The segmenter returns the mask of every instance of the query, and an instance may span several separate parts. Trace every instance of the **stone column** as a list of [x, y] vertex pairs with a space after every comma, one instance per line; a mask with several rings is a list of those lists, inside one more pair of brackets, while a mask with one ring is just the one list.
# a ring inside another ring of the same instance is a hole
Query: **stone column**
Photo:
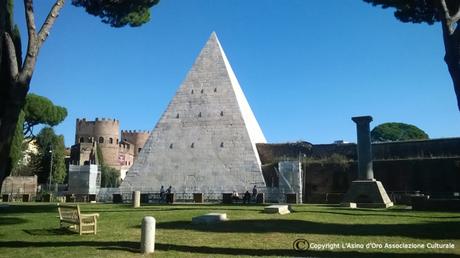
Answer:
[[140, 206], [140, 191], [134, 191], [133, 194], [133, 207], [135, 208], [139, 208]]
[[352, 120], [356, 123], [357, 129], [357, 135], [358, 147], [357, 145], [358, 153], [358, 180], [374, 180], [373, 170], [372, 153], [371, 147], [370, 128], [370, 122], [373, 120], [371, 116], [360, 116], [358, 117], [352, 117]]
[[155, 218], [150, 216], [145, 216], [142, 221], [141, 232], [141, 253], [148, 254], [153, 253], [154, 251], [155, 244], [156, 222]]

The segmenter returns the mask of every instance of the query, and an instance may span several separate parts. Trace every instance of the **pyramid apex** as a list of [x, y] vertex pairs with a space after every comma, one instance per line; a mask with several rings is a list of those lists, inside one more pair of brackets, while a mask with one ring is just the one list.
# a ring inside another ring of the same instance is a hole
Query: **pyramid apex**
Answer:
[[220, 46], [219, 38], [218, 40], [217, 33], [214, 31], [213, 30], [208, 40], [208, 42], [210, 41], [214, 41], [219, 43]]

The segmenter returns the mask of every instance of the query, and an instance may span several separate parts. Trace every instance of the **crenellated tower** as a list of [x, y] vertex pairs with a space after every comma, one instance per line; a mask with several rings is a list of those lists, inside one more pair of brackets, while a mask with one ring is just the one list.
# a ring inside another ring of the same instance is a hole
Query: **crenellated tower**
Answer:
[[[85, 119], [76, 119], [76, 127], [75, 144], [84, 147], [84, 148], [80, 150], [84, 150], [86, 145], [91, 144], [95, 142], [100, 149], [103, 157], [103, 162], [107, 165], [113, 167], [119, 166], [118, 158], [119, 140], [119, 121], [115, 119], [97, 118], [96, 117], [95, 121], [88, 121]], [[81, 164], [81, 157], [80, 162]]]
[[97, 118], [93, 121], [89, 121], [84, 118], [76, 120], [76, 125], [75, 144], [71, 148], [71, 164], [96, 164], [97, 149], [99, 148], [103, 158], [102, 162], [107, 165], [120, 171], [122, 179], [128, 170], [132, 165], [135, 158], [143, 147], [145, 142], [149, 136], [149, 131], [127, 130], [121, 131], [121, 137], [119, 129], [120, 128], [119, 121], [115, 119]]
[[132, 144], [134, 149], [134, 158], [136, 158], [143, 147], [148, 138], [150, 134], [150, 132], [148, 131], [134, 130], [122, 130], [121, 133], [121, 139]]

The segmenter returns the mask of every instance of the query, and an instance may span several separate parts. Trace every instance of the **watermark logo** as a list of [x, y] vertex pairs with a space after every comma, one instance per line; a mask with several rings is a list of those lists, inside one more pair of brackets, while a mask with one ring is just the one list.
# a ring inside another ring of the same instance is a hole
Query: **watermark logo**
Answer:
[[293, 250], [300, 252], [310, 250], [318, 251], [329, 250], [327, 251], [350, 249], [358, 250], [363, 249], [381, 249], [379, 250], [388, 249], [455, 249], [455, 244], [450, 242], [421, 242], [413, 243], [395, 242], [397, 243], [377, 242], [358, 243], [354, 242], [326, 242], [322, 243], [314, 242], [309, 242], [308, 240], [301, 238], [295, 240], [292, 244]]
[[310, 243], [305, 239], [304, 239], [298, 238], [300, 239], [296, 239], [293, 243], [293, 249], [300, 252], [308, 250], [310, 247]]

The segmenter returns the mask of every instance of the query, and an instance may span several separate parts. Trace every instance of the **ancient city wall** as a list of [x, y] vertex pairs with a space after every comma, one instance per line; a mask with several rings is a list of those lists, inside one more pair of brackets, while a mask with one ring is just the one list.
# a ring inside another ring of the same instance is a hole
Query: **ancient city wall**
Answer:
[[[441, 157], [451, 157], [460, 156], [460, 138], [444, 138], [440, 139], [421, 140], [411, 141], [392, 142], [378, 143], [373, 143], [372, 148], [374, 160], [398, 159], [417, 158], [428, 157], [426, 158]], [[262, 164], [266, 164], [272, 162], [277, 159], [288, 158], [298, 158], [299, 154], [304, 154], [309, 157], [320, 158], [331, 156], [333, 154], [338, 154], [354, 160], [357, 158], [357, 147], [355, 143], [337, 144], [312, 144], [305, 142], [295, 142], [297, 143], [261, 144], [256, 144], [261, 158]]]
[[1, 193], [4, 194], [35, 194], [37, 191], [37, 177], [36, 175], [34, 176], [9, 176], [4, 179], [2, 183]]
[[300, 154], [302, 157], [304, 154], [308, 156], [312, 156], [312, 145], [307, 142], [297, 142], [293, 143], [279, 143], [275, 144], [265, 143], [257, 143], [256, 145], [259, 155], [262, 164], [267, 164], [271, 163], [276, 162], [285, 158], [298, 158]]
[[[452, 195], [453, 192], [460, 192], [460, 157], [452, 158], [448, 158], [386, 160], [374, 161], [374, 175], [376, 179], [382, 182], [389, 195], [396, 194], [411, 193], [417, 191], [434, 196], [443, 196]], [[307, 165], [303, 163], [304, 174], [305, 182], [304, 180], [305, 197], [308, 202], [323, 203], [325, 202], [334, 203], [340, 202], [340, 198], [347, 190], [351, 181], [357, 179], [357, 162], [351, 161], [348, 167], [344, 167], [337, 164], [312, 163]]]
[[421, 140], [411, 141], [396, 142], [382, 143], [376, 143], [372, 144], [374, 159], [380, 160], [391, 159], [397, 159], [418, 158], [425, 157], [429, 158], [438, 157], [451, 157], [460, 156], [460, 138], [444, 138], [440, 139]]
[[[389, 194], [395, 193], [419, 191], [433, 195], [451, 194], [453, 192], [460, 192], [460, 137], [428, 140], [385, 143], [372, 143], [374, 158], [374, 174], [376, 179], [381, 181]], [[303, 161], [304, 179], [304, 197], [307, 202], [317, 202], [322, 203], [326, 202], [335, 203], [340, 201], [342, 194], [346, 192], [351, 181], [357, 179], [356, 144], [323, 144], [321, 145], [311, 145], [311, 151], [300, 152], [308, 155]], [[270, 164], [285, 158], [298, 159], [300, 146], [295, 143], [287, 144], [257, 144], [264, 164]], [[272, 185], [277, 183], [273, 166], [265, 165], [264, 170], [264, 176]]]

